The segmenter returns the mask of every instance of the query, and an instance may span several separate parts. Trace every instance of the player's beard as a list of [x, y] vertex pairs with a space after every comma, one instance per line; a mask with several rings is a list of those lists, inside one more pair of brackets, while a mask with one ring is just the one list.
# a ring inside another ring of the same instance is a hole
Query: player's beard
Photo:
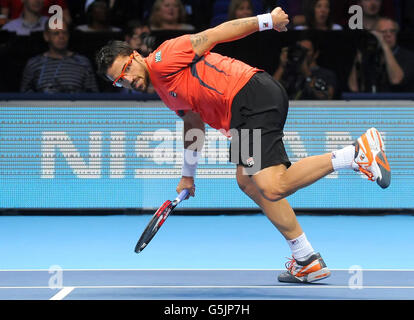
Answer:
[[[133, 90], [141, 92], [146, 92], [149, 85], [149, 77], [146, 75], [143, 77], [140, 76], [135, 79], [132, 86]], [[137, 86], [138, 84], [138, 88]]]

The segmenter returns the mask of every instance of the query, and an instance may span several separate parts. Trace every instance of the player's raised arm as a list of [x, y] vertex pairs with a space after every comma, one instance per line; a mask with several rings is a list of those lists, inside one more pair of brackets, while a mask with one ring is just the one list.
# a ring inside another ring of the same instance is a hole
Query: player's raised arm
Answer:
[[257, 31], [261, 31], [270, 29], [274, 29], [280, 32], [287, 31], [286, 26], [289, 22], [288, 16], [279, 6], [270, 13], [260, 15], [252, 17], [237, 19], [225, 22], [213, 28], [208, 29], [204, 31], [190, 36], [193, 48], [196, 54], [200, 56], [212, 49], [218, 43], [233, 41], [247, 36]]

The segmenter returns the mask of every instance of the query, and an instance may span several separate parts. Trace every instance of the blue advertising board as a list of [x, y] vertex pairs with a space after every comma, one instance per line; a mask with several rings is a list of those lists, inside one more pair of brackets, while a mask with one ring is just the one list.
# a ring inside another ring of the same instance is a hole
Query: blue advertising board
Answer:
[[[160, 101], [141, 102], [136, 101], [0, 101], [0, 208], [138, 208], [147, 209], [159, 207], [160, 202], [175, 197], [175, 189], [180, 177], [183, 150], [182, 121]], [[292, 207], [308, 209], [316, 208], [353, 209], [414, 208], [414, 103], [409, 101], [295, 101], [291, 104], [285, 128], [284, 142], [291, 161], [295, 162], [305, 157], [325, 153], [351, 144], [370, 127], [375, 127], [383, 134], [388, 158], [393, 171], [391, 186], [385, 190], [351, 170], [334, 173], [288, 197]], [[235, 165], [228, 162], [228, 139], [218, 131], [208, 127], [203, 155], [198, 168], [196, 180], [196, 197], [182, 203], [182, 208], [201, 209], [231, 209], [258, 208], [255, 204], [239, 190], [235, 178]]]

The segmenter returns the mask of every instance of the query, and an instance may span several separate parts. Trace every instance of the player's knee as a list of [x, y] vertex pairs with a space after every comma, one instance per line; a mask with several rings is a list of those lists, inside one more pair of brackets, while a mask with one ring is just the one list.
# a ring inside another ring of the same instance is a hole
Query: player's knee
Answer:
[[249, 192], [248, 191], [249, 185], [252, 183], [245, 178], [243, 178], [237, 177], [237, 182], [240, 189], [242, 191], [245, 193]]
[[260, 189], [260, 190], [262, 194], [267, 200], [272, 201], [278, 201], [284, 198], [288, 195], [288, 191], [286, 187], [285, 187], [281, 184], [275, 184], [273, 185], [267, 185], [261, 188]]

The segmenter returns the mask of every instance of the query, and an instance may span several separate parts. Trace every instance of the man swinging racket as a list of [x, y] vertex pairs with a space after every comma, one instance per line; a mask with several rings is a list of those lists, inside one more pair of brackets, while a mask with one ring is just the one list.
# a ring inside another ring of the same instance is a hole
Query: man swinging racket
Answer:
[[[306, 283], [326, 278], [331, 274], [320, 254], [315, 252], [298, 222], [286, 197], [337, 170], [350, 169], [364, 173], [368, 178], [384, 188], [389, 186], [391, 178], [390, 168], [384, 152], [384, 144], [380, 134], [375, 128], [371, 128], [352, 145], [326, 154], [305, 158], [291, 165], [282, 142], [284, 126], [288, 111], [288, 98], [283, 87], [267, 73], [237, 60], [210, 52], [216, 44], [235, 40], [248, 36], [254, 32], [274, 29], [280, 32], [287, 31], [288, 15], [278, 6], [271, 13], [229, 21], [196, 34], [181, 36], [164, 42], [146, 58], [142, 56], [123, 42], [112, 41], [100, 50], [96, 56], [98, 71], [117, 86], [145, 91], [150, 82], [164, 103], [184, 120], [184, 137], [192, 129], [198, 129], [204, 133], [205, 123], [231, 137], [230, 161], [237, 164], [236, 177], [240, 189], [255, 201], [285, 238], [292, 252], [292, 259], [286, 264], [287, 270], [278, 276], [278, 281]], [[194, 197], [194, 177], [198, 160], [204, 142], [202, 138], [184, 142], [184, 161], [181, 179], [177, 187], [177, 193], [187, 188]]]

